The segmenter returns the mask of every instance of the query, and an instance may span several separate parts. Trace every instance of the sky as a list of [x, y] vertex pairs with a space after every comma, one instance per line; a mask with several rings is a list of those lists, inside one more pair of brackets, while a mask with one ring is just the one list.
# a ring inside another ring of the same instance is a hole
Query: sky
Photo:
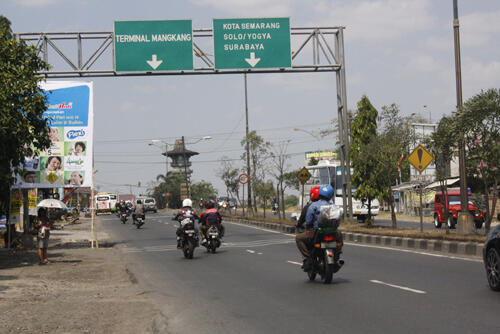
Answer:
[[[452, 112], [456, 105], [455, 74], [452, 15], [453, 0], [320, 0], [312, 1], [290, 0], [171, 0], [154, 1], [73, 0], [1, 0], [0, 14], [11, 20], [13, 32], [112, 31], [114, 20], [169, 20], [192, 19], [193, 28], [211, 28], [213, 18], [290, 17], [291, 27], [312, 26], [345, 26], [344, 36], [348, 109], [355, 110], [357, 101], [365, 94], [379, 111], [383, 105], [398, 104], [402, 115], [419, 114], [433, 122]], [[244, 167], [240, 157], [243, 152], [240, 142], [245, 132], [245, 107], [243, 74], [216, 75], [97, 78], [84, 78], [94, 82], [94, 110], [95, 114], [94, 137], [96, 184], [101, 191], [138, 194], [153, 186], [157, 175], [165, 173], [165, 157], [161, 155], [165, 148], [149, 144], [154, 138], [170, 145], [183, 135], [186, 139], [188, 149], [201, 153], [192, 159], [193, 182], [204, 180], [210, 182], [225, 196], [225, 189], [218, 175], [221, 157], [228, 157], [237, 168]], [[332, 122], [337, 116], [335, 72], [298, 74], [257, 74], [248, 76], [249, 127], [274, 145], [288, 142], [289, 170], [304, 166], [304, 151], [335, 149], [336, 133], [320, 138], [314, 135], [320, 131], [335, 128]], [[459, 11], [462, 67], [463, 97], [464, 101], [483, 90], [500, 87], [500, 0], [458, 0]], [[104, 66], [112, 60], [110, 54], [103, 60]], [[211, 140], [198, 140], [204, 136], [212, 136]], [[128, 186], [141, 182], [141, 188]], [[69, 51], [75, 47], [62, 45]], [[292, 41], [292, 50], [298, 43]], [[293, 131], [298, 127], [305, 131]]]

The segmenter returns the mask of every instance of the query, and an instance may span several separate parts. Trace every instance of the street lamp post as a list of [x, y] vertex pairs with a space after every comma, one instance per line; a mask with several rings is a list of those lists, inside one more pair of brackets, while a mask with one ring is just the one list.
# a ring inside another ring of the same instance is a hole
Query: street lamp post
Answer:
[[191, 197], [191, 190], [189, 184], [187, 169], [186, 149], [186, 144], [195, 144], [203, 140], [209, 140], [213, 138], [210, 136], [205, 136], [193, 142], [187, 143], [185, 141], [184, 136], [182, 136], [182, 145], [183, 153], [184, 167], [185, 179], [187, 190], [187, 194], [190, 199]]
[[165, 152], [161, 154], [164, 155], [165, 155], [166, 160], [166, 164], [165, 166], [166, 170], [165, 177], [167, 177], [168, 173], [168, 158], [167, 153], [168, 149], [168, 145], [170, 145], [170, 144], [163, 141], [156, 139], [152, 139], [150, 143], [147, 144], [150, 146], [154, 146], [154, 143], [160, 143], [165, 145]]

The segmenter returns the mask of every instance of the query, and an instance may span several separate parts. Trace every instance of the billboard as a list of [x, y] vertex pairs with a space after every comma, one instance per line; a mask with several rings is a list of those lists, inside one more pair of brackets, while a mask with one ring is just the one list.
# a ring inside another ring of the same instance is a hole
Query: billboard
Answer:
[[43, 116], [49, 119], [49, 137], [52, 143], [47, 150], [34, 153], [33, 157], [26, 157], [24, 164], [24, 172], [18, 176], [13, 188], [49, 188], [72, 187], [90, 187], [93, 162], [93, 82], [61, 81], [50, 81], [41, 84], [47, 98], [47, 109]]

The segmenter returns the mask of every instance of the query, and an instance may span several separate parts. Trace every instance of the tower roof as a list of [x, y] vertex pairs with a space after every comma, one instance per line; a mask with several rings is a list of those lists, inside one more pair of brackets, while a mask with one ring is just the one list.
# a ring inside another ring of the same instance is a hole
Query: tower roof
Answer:
[[183, 149], [182, 140], [176, 140], [173, 150], [169, 151], [166, 152], [167, 156], [169, 157], [182, 156], [185, 154], [188, 158], [195, 155], [197, 155], [200, 153], [186, 149], [185, 152]]

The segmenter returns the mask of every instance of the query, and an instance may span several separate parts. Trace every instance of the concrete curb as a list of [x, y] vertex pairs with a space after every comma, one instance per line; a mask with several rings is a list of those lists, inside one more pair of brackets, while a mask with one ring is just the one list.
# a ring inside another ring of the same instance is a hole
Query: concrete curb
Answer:
[[[409, 238], [385, 236], [348, 232], [342, 232], [344, 241], [365, 244], [377, 245], [383, 247], [389, 247], [407, 249], [418, 251], [426, 251], [443, 253], [449, 255], [460, 255], [482, 257], [483, 244], [472, 242], [465, 242]], [[281, 224], [255, 221], [244, 219], [230, 219], [229, 222], [244, 224], [287, 233], [295, 233], [295, 227]]]

